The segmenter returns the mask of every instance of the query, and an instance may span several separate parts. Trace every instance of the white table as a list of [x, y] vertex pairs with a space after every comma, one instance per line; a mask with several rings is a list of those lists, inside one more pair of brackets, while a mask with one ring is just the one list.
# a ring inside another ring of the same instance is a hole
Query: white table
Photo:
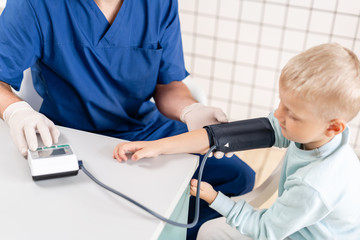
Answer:
[[[64, 240], [80, 239], [95, 240], [104, 239], [108, 240], [117, 239], [185, 239], [186, 229], [171, 226], [162, 222], [136, 206], [96, 185], [81, 170], [77, 176], [33, 182], [27, 162], [18, 152], [10, 137], [9, 129], [1, 119], [0, 121], [0, 239], [13, 240], [21, 240], [25, 239], [36, 240]], [[106, 184], [116, 189], [166, 217], [185, 222], [187, 217], [189, 182], [197, 167], [198, 161], [198, 156], [188, 154], [166, 155], [134, 162], [119, 163], [112, 158], [112, 152], [119, 139], [104, 136], [76, 130], [60, 127], [61, 135], [59, 143], [70, 143], [79, 160], [83, 160], [85, 166], [93, 175]]]

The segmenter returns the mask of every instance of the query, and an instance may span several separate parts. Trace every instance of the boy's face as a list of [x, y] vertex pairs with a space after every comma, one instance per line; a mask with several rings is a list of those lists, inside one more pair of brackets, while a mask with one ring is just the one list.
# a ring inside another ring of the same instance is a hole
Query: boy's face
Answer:
[[327, 127], [328, 129], [329, 124], [328, 122], [317, 116], [319, 116], [314, 105], [315, 103], [310, 103], [303, 100], [296, 95], [291, 92], [284, 90], [280, 86], [280, 102], [278, 107], [274, 115], [278, 120], [280, 124], [282, 133], [284, 137], [292, 141], [304, 144], [305, 148], [308, 150], [316, 148], [321, 146], [330, 140], [325, 134]]

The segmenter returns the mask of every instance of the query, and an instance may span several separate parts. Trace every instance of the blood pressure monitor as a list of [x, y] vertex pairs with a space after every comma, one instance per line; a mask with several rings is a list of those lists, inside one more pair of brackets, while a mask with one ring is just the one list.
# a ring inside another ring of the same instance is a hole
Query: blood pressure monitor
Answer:
[[40, 180], [54, 178], [77, 175], [79, 168], [78, 162], [76, 156], [73, 151], [69, 144], [64, 144], [62, 145], [56, 145], [49, 147], [40, 147], [33, 151], [28, 150], [28, 160], [33, 180]]

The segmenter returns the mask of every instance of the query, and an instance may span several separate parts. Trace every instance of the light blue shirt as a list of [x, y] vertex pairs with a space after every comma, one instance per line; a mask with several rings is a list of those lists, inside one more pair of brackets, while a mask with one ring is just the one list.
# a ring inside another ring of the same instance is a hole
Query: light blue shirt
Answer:
[[308, 151], [300, 149], [300, 144], [288, 140], [282, 136], [280, 127], [274, 116], [270, 114], [269, 119], [274, 129], [276, 137], [274, 146], [281, 147], [288, 147], [285, 157], [279, 187], [278, 200], [268, 209], [256, 210], [243, 200], [235, 202], [220, 192], [215, 200], [210, 206], [227, 218], [227, 223], [236, 228], [243, 234], [256, 239], [280, 240], [289, 237], [293, 239], [360, 239], [360, 161], [349, 145], [349, 127], [343, 133], [336, 136], [328, 143], [319, 148]]

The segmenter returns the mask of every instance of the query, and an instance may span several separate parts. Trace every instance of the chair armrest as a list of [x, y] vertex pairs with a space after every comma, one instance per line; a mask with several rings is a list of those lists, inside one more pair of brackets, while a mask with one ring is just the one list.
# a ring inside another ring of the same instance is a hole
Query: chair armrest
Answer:
[[284, 159], [283, 157], [282, 160], [281, 160], [273, 171], [271, 175], [259, 186], [252, 191], [246, 194], [240, 196], [232, 197], [233, 200], [237, 201], [241, 199], [245, 200], [251, 205], [255, 208], [259, 208], [262, 205], [278, 190], [278, 186], [281, 174], [282, 167]]
[[191, 93], [195, 100], [199, 101], [198, 102], [203, 104], [206, 105], [208, 104], [207, 97], [203, 88], [196, 82], [192, 78], [188, 77], [184, 80], [183, 81], [185, 84], [189, 89]]

